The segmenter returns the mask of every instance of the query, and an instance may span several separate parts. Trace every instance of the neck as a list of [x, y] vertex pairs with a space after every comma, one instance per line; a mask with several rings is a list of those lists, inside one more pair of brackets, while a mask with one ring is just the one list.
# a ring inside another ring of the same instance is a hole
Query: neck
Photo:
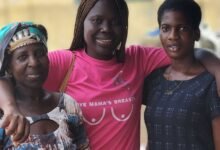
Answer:
[[31, 104], [35, 103], [38, 103], [43, 100], [43, 98], [45, 95], [45, 93], [43, 89], [41, 88], [33, 88], [21, 86], [16, 86], [15, 90], [16, 96], [17, 101], [19, 102], [19, 101], [23, 103], [28, 103], [26, 104], [31, 103], [29, 104], [33, 103]]
[[170, 67], [167, 68], [164, 74], [164, 77], [168, 80], [188, 80], [193, 78], [198, 75], [205, 70], [203, 66], [193, 57], [186, 57], [182, 59], [171, 60], [171, 64]]
[[181, 59], [172, 59], [171, 62], [171, 69], [177, 72], [179, 72], [183, 73], [183, 74], [188, 72], [192, 67], [193, 69], [195, 65], [196, 67], [199, 63], [195, 58], [194, 56], [190, 57], [189, 57]]

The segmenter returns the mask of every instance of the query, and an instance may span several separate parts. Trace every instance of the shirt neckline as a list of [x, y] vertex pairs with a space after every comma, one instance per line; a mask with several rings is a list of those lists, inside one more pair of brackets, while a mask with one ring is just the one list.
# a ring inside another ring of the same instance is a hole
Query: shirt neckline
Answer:
[[90, 62], [96, 65], [101, 66], [110, 66], [117, 63], [116, 57], [111, 58], [113, 59], [107, 60], [102, 60], [94, 58], [90, 56], [86, 53], [85, 49], [83, 49], [82, 56], [88, 60]]

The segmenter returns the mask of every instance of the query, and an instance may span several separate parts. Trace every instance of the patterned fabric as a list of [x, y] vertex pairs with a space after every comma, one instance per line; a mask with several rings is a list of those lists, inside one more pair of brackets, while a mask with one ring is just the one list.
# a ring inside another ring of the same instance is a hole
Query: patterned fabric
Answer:
[[27, 27], [21, 30], [20, 30], [17, 32], [15, 34], [12, 38], [9, 44], [9, 48], [8, 48], [10, 53], [14, 51], [16, 49], [20, 47], [24, 47], [23, 46], [35, 43], [43, 43], [45, 47], [47, 47], [46, 40], [46, 39], [45, 35], [42, 34], [40, 30], [35, 27], [31, 26], [27, 26]]
[[[212, 119], [216, 117], [220, 117], [220, 100], [217, 95], [216, 86], [215, 80], [213, 76], [206, 71], [202, 73], [196, 77], [192, 79], [184, 81], [169, 81], [164, 78], [163, 75], [165, 68], [161, 68], [163, 69], [159, 69], [153, 73], [145, 80], [144, 93], [144, 99], [143, 103], [146, 104], [146, 108], [144, 116], [148, 132], [148, 142], [149, 150], [214, 150], [214, 145], [212, 133]], [[169, 91], [173, 91], [173, 94], [165, 94], [167, 90]]]
[[28, 139], [23, 143], [16, 147], [12, 144], [11, 138], [6, 138], [4, 145], [4, 150], [69, 150], [84, 149], [88, 148], [88, 140], [86, 136], [85, 130], [83, 125], [82, 118], [81, 114], [74, 114], [73, 111], [76, 107], [78, 107], [75, 101], [69, 96], [65, 94], [62, 94], [59, 105], [51, 111], [46, 114], [44, 114], [37, 116], [27, 117], [31, 124], [41, 120], [48, 119], [53, 121], [57, 123], [59, 126], [55, 131], [44, 135], [30, 135]]

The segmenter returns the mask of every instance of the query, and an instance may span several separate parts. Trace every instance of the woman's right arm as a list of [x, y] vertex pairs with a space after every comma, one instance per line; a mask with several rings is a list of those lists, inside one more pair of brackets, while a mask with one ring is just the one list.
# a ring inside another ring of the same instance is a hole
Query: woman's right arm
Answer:
[[22, 114], [16, 105], [14, 94], [13, 95], [14, 91], [12, 84], [10, 80], [6, 78], [0, 78], [0, 107], [4, 114], [2, 119], [1, 122], [0, 127], [5, 129], [6, 135], [11, 135], [13, 136], [13, 140], [15, 144], [18, 144], [25, 141], [29, 134], [30, 126], [29, 122], [26, 119]]

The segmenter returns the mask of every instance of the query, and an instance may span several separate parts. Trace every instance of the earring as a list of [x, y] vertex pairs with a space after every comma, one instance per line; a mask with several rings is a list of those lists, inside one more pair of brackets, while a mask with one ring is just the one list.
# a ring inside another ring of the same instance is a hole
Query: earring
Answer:
[[117, 47], [117, 48], [115, 49], [119, 51], [121, 47], [121, 42], [120, 42]]

